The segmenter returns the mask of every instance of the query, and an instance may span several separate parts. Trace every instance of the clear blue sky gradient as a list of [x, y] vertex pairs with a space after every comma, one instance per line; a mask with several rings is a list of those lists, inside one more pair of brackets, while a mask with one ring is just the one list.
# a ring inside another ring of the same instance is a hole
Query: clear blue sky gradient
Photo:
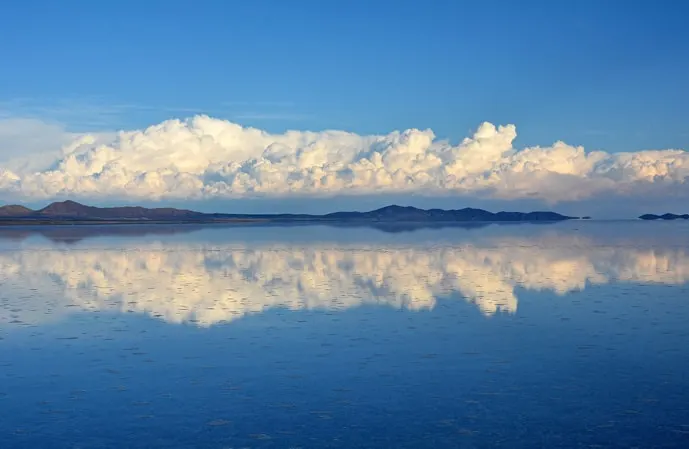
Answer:
[[[689, 2], [683, 1], [392, 1], [281, 1], [42, 1], [4, 2], [0, 7], [0, 102], [20, 115], [28, 105], [50, 117], [60, 108], [70, 128], [103, 127], [143, 127], [171, 117], [184, 117], [200, 112], [271, 130], [336, 128], [363, 133], [385, 133], [395, 129], [431, 127], [440, 138], [461, 139], [482, 121], [517, 124], [519, 145], [550, 144], [556, 140], [612, 151], [658, 148], [689, 148]], [[83, 104], [97, 104], [103, 110], [79, 112]], [[102, 123], [91, 124], [91, 115], [98, 115]]]

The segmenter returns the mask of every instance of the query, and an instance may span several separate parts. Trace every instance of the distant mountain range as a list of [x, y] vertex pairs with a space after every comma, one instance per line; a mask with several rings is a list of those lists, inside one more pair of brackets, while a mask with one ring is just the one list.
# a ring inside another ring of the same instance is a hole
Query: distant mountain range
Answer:
[[503, 212], [493, 213], [481, 209], [467, 208], [455, 210], [431, 209], [423, 209], [393, 205], [367, 212], [338, 212], [322, 215], [290, 214], [233, 214], [203, 213], [184, 209], [166, 208], [148, 208], [131, 206], [123, 207], [96, 207], [84, 205], [73, 201], [54, 202], [40, 210], [32, 210], [20, 205], [0, 206], [0, 223], [42, 223], [51, 224], [63, 222], [114, 222], [118, 223], [135, 222], [195, 222], [199, 223], [214, 222], [256, 221], [263, 222], [318, 222], [322, 221], [343, 223], [376, 222], [428, 223], [445, 222], [507, 222], [560, 221], [578, 218], [545, 211], [523, 213], [519, 212]]
[[515, 221], [559, 221], [577, 218], [565, 216], [554, 212], [503, 212], [493, 213], [482, 209], [466, 208], [455, 210], [431, 209], [426, 210], [410, 207], [393, 205], [367, 212], [336, 212], [322, 216], [327, 219], [342, 221], [356, 221], [360, 220], [371, 221], [400, 221], [413, 222], [430, 221], [434, 222], [447, 221], [473, 221], [492, 222]]
[[45, 208], [37, 210], [32, 210], [20, 205], [10, 205], [0, 207], [0, 218], [8, 219], [9, 218], [30, 220], [53, 219], [76, 220], [163, 220], [167, 221], [172, 220], [203, 218], [206, 214], [192, 211], [172, 208], [117, 207], [109, 207], [103, 208], [84, 205], [73, 201], [53, 202]]
[[662, 215], [648, 214], [643, 215], [638, 218], [645, 220], [675, 220], [680, 219], [689, 220], [689, 214], [678, 215], [670, 213], [667, 213]]

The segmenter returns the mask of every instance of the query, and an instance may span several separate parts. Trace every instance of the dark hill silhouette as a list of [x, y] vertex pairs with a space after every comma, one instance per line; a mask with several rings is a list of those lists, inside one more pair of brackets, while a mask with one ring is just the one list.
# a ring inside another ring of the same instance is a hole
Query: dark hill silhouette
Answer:
[[34, 212], [30, 215], [44, 217], [76, 218], [124, 220], [131, 219], [151, 220], [162, 219], [166, 220], [176, 218], [201, 218], [204, 214], [188, 210], [184, 210], [171, 208], [145, 208], [136, 206], [114, 207], [107, 207], [103, 208], [84, 205], [70, 200], [61, 202], [55, 202], [44, 208]]
[[479, 209], [467, 208], [455, 210], [431, 209], [423, 209], [393, 205], [367, 212], [339, 212], [323, 215], [285, 214], [210, 214], [175, 208], [147, 208], [135, 206], [117, 207], [98, 207], [83, 205], [72, 200], [53, 203], [39, 210], [31, 210], [22, 206], [13, 205], [0, 207], [0, 220], [6, 224], [13, 222], [53, 223], [58, 222], [178, 222], [222, 222], [245, 221], [280, 222], [339, 222], [356, 223], [360, 222], [419, 223], [466, 222], [507, 222], [540, 221], [561, 221], [575, 218], [551, 212], [502, 212], [494, 213]]
[[638, 218], [645, 220], [675, 220], [680, 219], [689, 220], [689, 214], [678, 215], [670, 213], [667, 213], [662, 215], [648, 214], [643, 215]]
[[551, 212], [531, 212], [527, 213], [517, 212], [504, 212], [492, 213], [481, 209], [467, 208], [455, 210], [431, 209], [425, 210], [412, 207], [407, 207], [392, 205], [368, 212], [338, 212], [325, 215], [324, 218], [330, 219], [345, 220], [402, 221], [483, 221], [487, 222], [510, 221], [560, 221], [574, 218]]
[[0, 217], [9, 217], [24, 216], [29, 214], [33, 212], [32, 210], [23, 206], [19, 205], [8, 205], [0, 207]]

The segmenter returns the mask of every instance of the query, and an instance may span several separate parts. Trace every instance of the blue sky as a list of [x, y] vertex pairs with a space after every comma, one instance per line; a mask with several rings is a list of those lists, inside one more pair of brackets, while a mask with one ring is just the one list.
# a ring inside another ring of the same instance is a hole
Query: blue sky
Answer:
[[612, 151], [689, 147], [688, 115], [689, 41], [689, 3], [672, 1], [490, 1], [480, 2], [448, 1], [136, 1], [100, 2], [67, 0], [7, 2], [0, 13], [0, 98], [6, 110], [44, 115], [67, 123], [74, 130], [108, 127], [138, 128], [175, 116], [183, 117], [201, 112], [274, 131], [288, 129], [344, 129], [362, 133], [385, 133], [395, 129], [432, 128], [438, 136], [459, 140], [482, 121], [519, 124], [519, 144], [549, 144], [556, 140]]
[[[689, 48], [689, 3], [676, 1], [458, 1], [359, 0], [231, 1], [27, 1], [2, 4], [0, 17], [0, 202], [38, 203], [61, 198], [95, 198], [93, 202], [150, 201], [237, 210], [236, 199], [253, 211], [274, 211], [275, 195], [288, 193], [293, 209], [314, 212], [359, 204], [380, 205], [395, 197], [402, 203], [421, 205], [440, 188], [439, 206], [559, 207], [566, 212], [615, 211], [636, 214], [639, 200], [677, 210], [689, 197], [689, 156], [689, 142]], [[112, 130], [141, 130], [173, 118], [188, 119], [203, 113], [224, 122], [195, 121], [138, 135], [131, 144], [114, 141]], [[367, 197], [334, 203], [326, 198], [304, 203], [303, 196], [358, 190]], [[343, 130], [357, 134], [358, 138], [284, 134], [289, 130]], [[231, 122], [270, 132], [268, 140], [233, 128]], [[434, 130], [433, 144], [424, 133], [394, 134], [407, 129]], [[516, 139], [512, 128], [480, 127], [483, 122], [517, 126]], [[87, 144], [69, 144], [85, 132], [92, 136]], [[530, 146], [543, 146], [543, 152], [520, 151]], [[368, 134], [386, 135], [371, 144]], [[175, 146], [185, 136], [185, 148]]]

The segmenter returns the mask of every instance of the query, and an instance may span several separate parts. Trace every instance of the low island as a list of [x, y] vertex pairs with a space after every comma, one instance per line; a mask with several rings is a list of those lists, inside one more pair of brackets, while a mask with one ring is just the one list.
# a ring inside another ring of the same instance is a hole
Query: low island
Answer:
[[680, 219], [689, 220], [689, 214], [678, 215], [670, 213], [667, 213], [662, 215], [648, 214], [643, 215], [638, 218], [645, 220], [675, 220]]
[[293, 223], [309, 223], [313, 222], [342, 223], [396, 222], [417, 223], [482, 222], [555, 222], [580, 218], [567, 216], [548, 211], [526, 212], [501, 212], [493, 213], [482, 209], [466, 208], [453, 210], [433, 209], [423, 209], [393, 205], [366, 212], [338, 212], [321, 215], [295, 214], [240, 214], [206, 213], [183, 209], [169, 208], [148, 208], [136, 206], [114, 207], [97, 207], [84, 205], [73, 201], [54, 202], [43, 209], [34, 210], [18, 205], [9, 205], [0, 207], [0, 225], [77, 224], [162, 223], [225, 223], [248, 222]]

